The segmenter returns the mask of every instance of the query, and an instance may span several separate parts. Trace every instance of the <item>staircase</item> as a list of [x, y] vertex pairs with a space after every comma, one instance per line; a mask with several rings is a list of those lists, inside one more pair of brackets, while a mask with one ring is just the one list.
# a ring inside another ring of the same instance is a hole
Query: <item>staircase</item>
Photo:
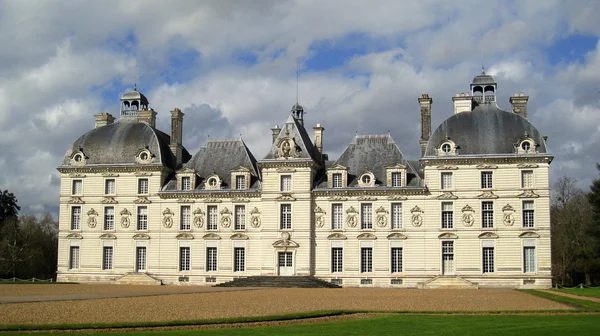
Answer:
[[269, 287], [292, 288], [342, 288], [339, 286], [331, 283], [311, 276], [253, 276], [249, 277], [235, 279], [231, 281], [214, 285], [217, 287]]
[[140, 285], [162, 285], [162, 281], [151, 276], [145, 273], [130, 272], [132, 273], [127, 273], [121, 277], [116, 279], [115, 282], [117, 284]]
[[478, 285], [458, 276], [437, 276], [433, 278], [422, 283], [418, 283], [418, 288], [423, 289], [478, 289]]

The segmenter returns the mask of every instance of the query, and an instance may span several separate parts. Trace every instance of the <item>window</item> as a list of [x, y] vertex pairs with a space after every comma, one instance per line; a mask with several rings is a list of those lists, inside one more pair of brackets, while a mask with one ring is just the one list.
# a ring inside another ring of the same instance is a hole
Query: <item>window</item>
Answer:
[[72, 195], [81, 195], [82, 193], [82, 180], [73, 180], [72, 183]]
[[292, 176], [290, 175], [282, 175], [280, 179], [280, 191], [284, 192], [288, 192], [292, 190]]
[[191, 207], [189, 206], [181, 206], [180, 213], [180, 230], [191, 230]]
[[113, 247], [111, 246], [104, 246], [103, 249], [102, 270], [112, 270], [113, 266]]
[[73, 206], [71, 209], [71, 230], [79, 230], [81, 227], [81, 207], [79, 206]]
[[402, 248], [400, 247], [395, 247], [391, 248], [391, 272], [393, 273], [397, 273], [402, 272]]
[[482, 250], [482, 263], [483, 261], [482, 269], [483, 273], [493, 273], [494, 271], [494, 248], [492, 247], [483, 247]]
[[524, 273], [535, 273], [536, 271], [535, 258], [535, 247], [531, 246], [526, 246], [523, 251], [524, 251], [523, 259], [524, 261]]
[[332, 204], [332, 229], [335, 230], [342, 230], [343, 228], [343, 205], [341, 204]]
[[146, 206], [140, 206], [139, 208], [138, 206], [137, 217], [137, 230], [148, 230], [148, 210]]
[[243, 205], [236, 205], [234, 209], [235, 215], [234, 229], [237, 230], [245, 230], [245, 206]]
[[452, 229], [453, 227], [453, 203], [451, 202], [443, 202], [442, 205], [442, 228], [445, 229]]
[[80, 247], [78, 246], [71, 246], [70, 248], [69, 263], [69, 269], [79, 269], [80, 262]]
[[361, 273], [365, 273], [372, 272], [372, 248], [370, 247], [364, 247], [362, 248], [361, 249]]
[[447, 154], [451, 152], [452, 148], [452, 146], [448, 143], [444, 143], [441, 147], [442, 151]]
[[442, 172], [441, 175], [441, 189], [451, 189], [452, 187], [453, 177], [451, 172]]
[[187, 176], [183, 176], [182, 178], [181, 176], [181, 186], [182, 190], [187, 191], [191, 190], [191, 177]]
[[114, 207], [105, 207], [104, 210], [104, 230], [110, 231], [115, 229], [114, 225], [115, 215], [115, 211]]
[[138, 194], [148, 194], [149, 192], [149, 186], [148, 179], [146, 178], [142, 178], [138, 179]]
[[244, 272], [245, 270], [245, 248], [241, 247], [235, 247], [234, 250], [234, 272]]
[[531, 142], [527, 141], [523, 141], [521, 144], [521, 147], [523, 151], [527, 152], [531, 150]]
[[334, 273], [343, 272], [343, 248], [339, 247], [336, 247], [331, 249], [331, 272]]
[[144, 246], [140, 246], [136, 247], [136, 268], [137, 272], [144, 272], [146, 269], [146, 247]]
[[371, 181], [371, 176], [366, 174], [364, 175], [363, 175], [361, 179], [364, 184], [369, 184]]
[[190, 271], [190, 247], [180, 247], [180, 251], [179, 256], [180, 254], [180, 260], [179, 271]]
[[218, 228], [217, 218], [218, 216], [217, 206], [207, 206], [207, 229], [210, 230], [217, 230]]
[[291, 229], [292, 227], [292, 217], [291, 204], [281, 204], [280, 209], [280, 229]]
[[361, 229], [371, 229], [373, 228], [372, 217], [372, 204], [368, 203], [370, 204], [361, 204]]
[[391, 208], [391, 216], [392, 224], [391, 228], [394, 229], [402, 229], [402, 204], [400, 203], [392, 203]]
[[235, 189], [242, 190], [242, 189], [246, 189], [246, 177], [243, 175], [237, 175], [235, 179]]
[[343, 187], [342, 182], [342, 174], [340, 173], [335, 173], [333, 174], [332, 175], [332, 187], [335, 188], [339, 188]]
[[522, 171], [521, 172], [521, 184], [522, 188], [533, 188], [533, 171], [531, 170], [524, 170]]
[[217, 248], [215, 247], [207, 247], [206, 260], [206, 270], [209, 271], [217, 271]]
[[114, 195], [116, 192], [116, 183], [114, 179], [106, 179], [105, 182], [105, 194], [108, 195]]
[[391, 186], [394, 187], [400, 187], [402, 182], [402, 174], [399, 172], [395, 172], [391, 174], [391, 179], [392, 181]]
[[493, 202], [487, 201], [486, 202], [482, 202], [482, 228], [493, 228]]
[[484, 189], [488, 189], [492, 188], [492, 172], [486, 172], [481, 172], [481, 188]]
[[523, 227], [526, 228], [533, 228], [534, 226], [534, 202], [532, 201], [523, 201]]

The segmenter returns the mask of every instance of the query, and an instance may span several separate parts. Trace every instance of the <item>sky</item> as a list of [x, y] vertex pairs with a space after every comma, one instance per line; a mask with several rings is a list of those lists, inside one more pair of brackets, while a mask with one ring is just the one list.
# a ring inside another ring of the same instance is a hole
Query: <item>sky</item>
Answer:
[[[487, 73], [493, 75], [498, 83], [498, 106], [510, 111], [509, 97], [518, 91], [529, 95], [529, 119], [548, 139], [548, 148], [555, 157], [551, 167], [551, 183], [566, 175], [576, 179], [584, 190], [599, 175], [595, 165], [600, 159], [600, 1], [576, 0], [477, 1], [473, 0], [440, 1], [277, 0], [169, 1], [136, 0], [70, 1], [0, 1], [0, 189], [14, 192], [24, 213], [58, 212], [60, 175], [55, 168], [61, 164], [66, 151], [77, 138], [94, 127], [94, 115], [104, 111], [119, 116], [119, 98], [135, 84], [146, 95], [157, 114], [157, 127], [169, 134], [169, 111], [176, 107], [184, 111], [184, 146], [193, 154], [209, 139], [242, 137], [257, 158], [263, 158], [271, 144], [270, 127], [283, 124], [297, 98], [306, 111], [305, 122], [309, 130], [318, 123], [324, 126], [324, 150], [335, 160], [356, 135], [390, 133], [408, 159], [418, 159], [420, 130], [418, 97], [427, 92], [433, 99], [432, 128], [453, 114], [452, 96], [467, 91], [473, 77], [481, 72], [482, 59]], [[300, 78], [296, 83], [297, 64]]]

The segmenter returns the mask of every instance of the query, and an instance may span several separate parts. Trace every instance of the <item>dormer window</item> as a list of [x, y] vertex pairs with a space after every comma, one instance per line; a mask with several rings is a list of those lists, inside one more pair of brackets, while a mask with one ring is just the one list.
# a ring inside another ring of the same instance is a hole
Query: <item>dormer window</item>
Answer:
[[235, 189], [240, 190], [246, 189], [246, 176], [242, 175], [237, 175], [235, 178]]
[[237, 190], [244, 190], [250, 188], [251, 178], [251, 170], [244, 166], [240, 166], [231, 170], [231, 188]]
[[454, 155], [458, 154], [456, 153], [458, 148], [454, 142], [447, 138], [446, 139], [437, 149], [436, 148], [438, 156]]
[[360, 177], [358, 182], [360, 187], [370, 187], [374, 186], [375, 181], [375, 177], [374, 176], [371, 172], [364, 172]]
[[196, 176], [195, 170], [185, 167], [176, 172], [177, 186], [177, 190], [186, 191], [190, 191], [196, 188]]
[[336, 164], [327, 169], [327, 186], [330, 188], [343, 188], [347, 186], [347, 168], [340, 165]]
[[70, 163], [73, 165], [79, 166], [87, 164], [86, 163], [86, 159], [87, 159], [84, 153], [81, 150], [77, 152], [71, 157]]
[[398, 163], [397, 164], [390, 166], [385, 167], [386, 169], [387, 180], [386, 187], [401, 187], [406, 185], [407, 171], [407, 166], [402, 164]]
[[181, 188], [182, 190], [187, 191], [191, 190], [191, 177], [187, 176], [183, 176], [181, 179], [182, 183], [181, 184], [182, 187]]
[[332, 175], [332, 187], [335, 188], [340, 188], [343, 186], [342, 181], [342, 174], [340, 173], [335, 173], [333, 174]]
[[151, 163], [153, 154], [146, 148], [147, 149], [140, 150], [137, 155], [136, 158], [136, 162], [139, 164], [146, 164]]
[[529, 152], [531, 149], [531, 143], [528, 141], [523, 141], [521, 144], [521, 149], [526, 152]]
[[516, 152], [520, 154], [522, 154], [535, 153], [536, 151], [537, 144], [530, 138], [528, 132], [524, 132], [524, 138], [518, 143], [513, 144], [516, 148]]
[[401, 185], [402, 178], [402, 174], [398, 172], [396, 172], [391, 174], [392, 183], [392, 187], [400, 187]]
[[449, 154], [451, 152], [452, 148], [450, 144], [449, 143], [445, 143], [441, 146], [442, 152], [443, 152], [447, 154]]
[[205, 189], [211, 190], [215, 190], [220, 189], [222, 181], [221, 180], [218, 175], [212, 175], [206, 179], [205, 185]]

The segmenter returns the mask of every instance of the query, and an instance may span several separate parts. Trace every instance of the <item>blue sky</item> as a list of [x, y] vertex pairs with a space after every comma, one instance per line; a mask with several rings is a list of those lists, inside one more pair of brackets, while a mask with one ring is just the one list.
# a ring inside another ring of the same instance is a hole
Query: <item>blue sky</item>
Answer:
[[57, 210], [59, 175], [55, 168], [62, 162], [65, 151], [75, 139], [93, 127], [96, 112], [119, 113], [119, 96], [136, 83], [158, 113], [158, 127], [169, 132], [168, 112], [176, 107], [184, 110], [184, 145], [194, 153], [208, 138], [242, 136], [257, 158], [264, 156], [270, 144], [269, 127], [284, 122], [296, 98], [296, 62], [300, 63], [299, 95], [309, 125], [319, 123], [325, 126], [324, 144], [326, 152], [336, 159], [356, 134], [390, 133], [408, 158], [418, 159], [419, 121], [417, 97], [426, 92], [434, 99], [432, 122], [434, 128], [452, 113], [452, 95], [468, 89], [471, 78], [480, 72], [482, 54], [486, 70], [498, 80], [499, 107], [509, 110], [508, 96], [521, 91], [529, 95], [529, 118], [542, 133], [549, 136], [548, 146], [556, 158], [551, 167], [551, 181], [565, 174], [577, 179], [580, 187], [585, 189], [598, 174], [594, 164], [600, 160], [600, 2], [584, 0], [504, 1], [484, 2], [473, 0], [454, 1], [324, 1], [274, 0], [206, 2], [180, 0], [173, 3], [140, 0], [81, 3], [22, 2], [0, 0], [0, 172], [0, 188], [15, 192], [26, 214]]

